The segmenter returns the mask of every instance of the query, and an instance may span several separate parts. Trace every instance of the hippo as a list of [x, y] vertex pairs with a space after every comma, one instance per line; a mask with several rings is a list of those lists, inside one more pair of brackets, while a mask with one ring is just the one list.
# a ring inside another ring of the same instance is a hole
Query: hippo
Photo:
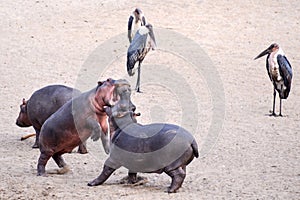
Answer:
[[[127, 107], [124, 109], [128, 109], [133, 112], [134, 118], [132, 119], [136, 122], [137, 122], [136, 117], [142, 115], [139, 113], [135, 113], [136, 107], [132, 102], [130, 98], [126, 98], [126, 96], [120, 96], [120, 95], [124, 89], [126, 89], [131, 86], [130, 85], [129, 82], [125, 79], [119, 79], [114, 91], [114, 95], [118, 102], [119, 102], [116, 108], [123, 109], [120, 107]], [[110, 116], [108, 119], [108, 120], [110, 132], [110, 139], [111, 141], [114, 135], [116, 126], [115, 128], [113, 121], [113, 120]], [[107, 108], [105, 108], [105, 113], [109, 112], [109, 115], [107, 116], [111, 115], [111, 109]]]
[[105, 162], [101, 174], [95, 179], [88, 183], [88, 186], [95, 186], [103, 184], [110, 176], [114, 171], [122, 166], [128, 169], [128, 183], [137, 183], [137, 172], [150, 173], [162, 173], [164, 172], [172, 178], [172, 182], [168, 190], [169, 193], [174, 193], [180, 188], [186, 176], [186, 166], [192, 161], [194, 157], [199, 157], [197, 141], [194, 138], [188, 131], [181, 127], [173, 124], [159, 123], [144, 125], [137, 123], [135, 116], [131, 109], [130, 102], [131, 89], [129, 84], [118, 89], [119, 100], [114, 106], [106, 108], [106, 112], [110, 119], [111, 123], [114, 127], [114, 135], [112, 140], [109, 158]]
[[[79, 90], [69, 87], [62, 85], [49, 85], [38, 90], [33, 93], [31, 97], [27, 101], [23, 98], [22, 104], [20, 106], [20, 112], [18, 117], [16, 121], [16, 125], [20, 127], [28, 127], [32, 126], [35, 130], [36, 134], [36, 139], [34, 144], [31, 148], [39, 148], [39, 136], [41, 128], [45, 121], [55, 112], [63, 105], [73, 97], [80, 95], [81, 93]], [[79, 153], [88, 153], [84, 144], [80, 144], [78, 150]], [[34, 136], [34, 134], [31, 134], [26, 137], [22, 137], [21, 140], [23, 140], [31, 136]]]
[[[107, 116], [104, 107], [113, 105], [113, 103], [118, 99], [114, 99], [114, 90], [116, 81], [112, 79], [108, 79], [103, 82], [98, 82], [97, 86], [89, 91], [85, 92], [69, 101], [46, 120], [42, 127], [40, 134], [40, 156], [38, 160], [37, 171], [37, 176], [46, 176], [45, 167], [51, 156], [59, 167], [58, 173], [65, 173], [68, 171], [68, 167], [63, 158], [62, 159], [62, 154], [71, 152], [73, 148], [79, 145], [82, 141], [86, 141], [90, 137], [95, 141], [101, 137], [103, 146], [107, 154], [109, 151], [109, 143], [110, 141], [107, 132], [108, 131]], [[103, 133], [101, 135], [101, 128]]]

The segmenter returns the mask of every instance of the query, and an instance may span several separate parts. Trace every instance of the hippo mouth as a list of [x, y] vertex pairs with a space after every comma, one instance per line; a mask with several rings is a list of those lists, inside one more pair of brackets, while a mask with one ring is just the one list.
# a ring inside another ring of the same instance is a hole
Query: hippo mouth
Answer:
[[111, 106], [114, 106], [118, 101], [119, 103], [120, 97], [120, 91], [118, 90], [122, 90], [121, 89], [126, 87], [127, 89], [130, 88], [130, 85], [128, 81], [124, 79], [118, 79], [120, 80], [116, 80], [114, 84], [115, 87], [114, 88], [112, 96], [110, 103]]
[[112, 110], [117, 111], [117, 113], [119, 113], [120, 117], [122, 114], [122, 116], [127, 113], [130, 113], [131, 116], [135, 118], [136, 117], [142, 115], [139, 113], [135, 113], [136, 107], [131, 101], [130, 97], [131, 91], [130, 87], [131, 87], [128, 81], [124, 79], [118, 79], [120, 80], [116, 80], [114, 84], [115, 87], [113, 93], [112, 100], [109, 107], [110, 108], [104, 109], [108, 111], [108, 113], [107, 111], [108, 116], [112, 116]]
[[17, 126], [22, 127], [30, 127], [32, 125], [28, 125], [17, 120], [16, 123]]

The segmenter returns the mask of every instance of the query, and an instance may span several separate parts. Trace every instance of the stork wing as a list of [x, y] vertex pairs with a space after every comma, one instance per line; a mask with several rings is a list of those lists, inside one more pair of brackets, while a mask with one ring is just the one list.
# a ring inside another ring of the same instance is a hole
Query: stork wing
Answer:
[[144, 48], [146, 44], [148, 34], [145, 34], [141, 35], [138, 30], [133, 39], [133, 40], [130, 45], [128, 49], [128, 53], [131, 52], [135, 52], [139, 50]]
[[284, 55], [278, 55], [277, 58], [277, 63], [278, 61], [280, 75], [282, 76], [284, 81], [284, 85], [286, 86], [286, 90], [284, 92], [284, 98], [287, 98], [289, 94], [291, 86], [292, 76], [292, 67], [287, 59]]
[[134, 37], [128, 49], [127, 54], [127, 70], [133, 69], [136, 62], [140, 60], [139, 59], [142, 53], [143, 52], [146, 45], [148, 34], [149, 33], [144, 34], [140, 34], [138, 30]]
[[155, 36], [153, 30], [152, 25], [150, 25], [151, 27], [149, 29], [150, 43], [150, 49], [151, 47], [153, 51], [156, 47], [156, 43]]

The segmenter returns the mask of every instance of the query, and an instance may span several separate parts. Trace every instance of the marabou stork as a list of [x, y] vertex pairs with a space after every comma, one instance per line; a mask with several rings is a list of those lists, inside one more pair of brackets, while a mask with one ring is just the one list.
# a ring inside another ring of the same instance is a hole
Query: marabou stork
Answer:
[[128, 49], [127, 54], [127, 71], [129, 75], [129, 76], [133, 76], [135, 72], [134, 65], [135, 67], [136, 62], [138, 62], [138, 68], [137, 66], [138, 71], [138, 75], [137, 79], [136, 88], [135, 88], [137, 92], [140, 92], [140, 82], [141, 64], [143, 61], [145, 57], [150, 50], [150, 49], [154, 50], [156, 46], [156, 43], [152, 25], [150, 24], [145, 25], [147, 26], [141, 26], [138, 30], [133, 39]]
[[136, 8], [130, 16], [128, 20], [128, 38], [130, 43], [131, 43], [134, 36], [136, 32], [139, 28], [139, 27], [144, 26], [147, 24], [147, 21], [141, 9], [137, 8]]
[[273, 42], [267, 49], [262, 52], [256, 57], [254, 59], [260, 58], [261, 57], [265, 55], [268, 55], [266, 61], [266, 67], [269, 77], [272, 82], [274, 87], [273, 100], [273, 107], [272, 116], [276, 116], [275, 112], [275, 108], [276, 90], [279, 94], [280, 100], [280, 107], [279, 116], [282, 116], [281, 111], [282, 103], [282, 99], [287, 99], [288, 96], [291, 88], [292, 76], [292, 67], [290, 64], [283, 51], [279, 46], [278, 44], [274, 43]]

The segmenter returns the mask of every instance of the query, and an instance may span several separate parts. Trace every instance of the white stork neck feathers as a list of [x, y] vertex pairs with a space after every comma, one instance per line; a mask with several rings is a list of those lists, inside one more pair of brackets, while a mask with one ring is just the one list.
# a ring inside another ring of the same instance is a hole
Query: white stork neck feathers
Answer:
[[[146, 25], [143, 21], [144, 15], [145, 14], [141, 13], [140, 14], [137, 18], [136, 15], [135, 16], [134, 11], [131, 15], [132, 18], [133, 16], [133, 20], [131, 25], [131, 29], [133, 33], [134, 36], [135, 34], [140, 27]], [[145, 19], [145, 20], [147, 24], [146, 17]]]
[[284, 56], [284, 54], [283, 50], [279, 47], [278, 48], [274, 48], [274, 49], [270, 54], [268, 60], [269, 70], [271, 77], [273, 81], [277, 81], [278, 82], [283, 80], [280, 74], [279, 70], [279, 66], [277, 60], [277, 56], [280, 55]]
[[140, 35], [145, 35], [149, 33], [149, 29], [145, 26], [141, 26], [138, 31]]

